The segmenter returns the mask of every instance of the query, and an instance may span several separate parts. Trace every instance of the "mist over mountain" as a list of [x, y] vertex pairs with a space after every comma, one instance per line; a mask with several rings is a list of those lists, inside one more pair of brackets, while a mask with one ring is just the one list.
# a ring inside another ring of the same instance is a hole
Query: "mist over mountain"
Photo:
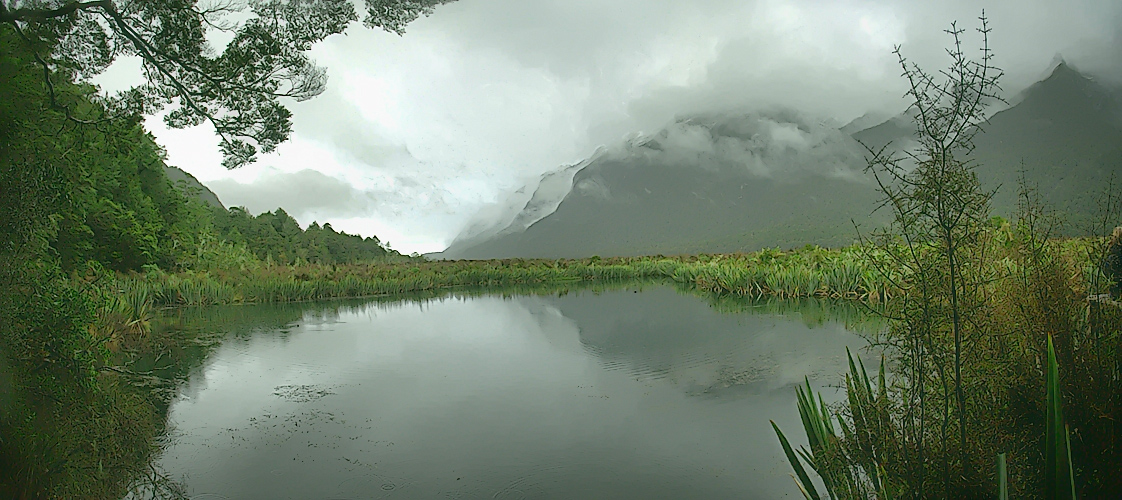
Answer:
[[852, 213], [867, 219], [877, 197], [870, 180], [861, 173], [862, 151], [855, 141], [830, 124], [816, 123], [793, 111], [780, 109], [763, 112], [703, 115], [677, 121], [658, 133], [637, 137], [613, 149], [604, 150], [578, 166], [568, 192], [551, 213], [524, 227], [514, 223], [458, 240], [442, 255], [451, 258], [521, 257], [569, 257], [593, 255], [671, 254], [705, 251], [732, 251], [778, 245], [840, 245], [853, 241]]
[[532, 189], [527, 185], [510, 194], [504, 202], [491, 206], [477, 214], [453, 242], [452, 245], [467, 245], [500, 236], [525, 230], [529, 226], [554, 212], [571, 189], [574, 176], [585, 167], [598, 160], [605, 153], [602, 148], [585, 161], [543, 174], [537, 179], [536, 187]]
[[[872, 214], [879, 196], [870, 178], [863, 173], [865, 146], [906, 148], [913, 144], [914, 124], [905, 116], [884, 118], [868, 115], [840, 128], [783, 108], [763, 111], [701, 115], [678, 120], [657, 133], [639, 136], [618, 146], [602, 150], [584, 162], [544, 175], [531, 195], [528, 188], [512, 196], [506, 207], [524, 206], [517, 214], [495, 217], [484, 214], [438, 258], [570, 257], [744, 251], [777, 246], [784, 248], [813, 244], [832, 246], [848, 244], [856, 238], [855, 222], [867, 229], [885, 222], [888, 213]], [[1118, 91], [1089, 78], [1060, 61], [1046, 78], [1027, 89], [994, 114], [976, 139], [972, 157], [984, 188], [1000, 187], [993, 204], [995, 214], [1010, 216], [1016, 205], [1018, 179], [1022, 170], [1029, 183], [1038, 186], [1044, 200], [1066, 217], [1073, 233], [1095, 208], [1093, 199], [1111, 175], [1122, 180], [1122, 106]]]

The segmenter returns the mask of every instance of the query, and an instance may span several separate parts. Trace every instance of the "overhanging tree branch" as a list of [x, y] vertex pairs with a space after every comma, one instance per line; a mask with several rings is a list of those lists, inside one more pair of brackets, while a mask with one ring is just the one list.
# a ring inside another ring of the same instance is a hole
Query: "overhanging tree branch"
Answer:
[[71, 2], [53, 9], [38, 9], [23, 7], [9, 10], [4, 2], [0, 2], [0, 22], [11, 23], [22, 21], [45, 21], [56, 18], [70, 15], [80, 10], [86, 10], [98, 8], [109, 8], [113, 6], [112, 0], [97, 0], [82, 2]]
[[[212, 5], [199, 6], [196, 0], [176, 2], [118, 2], [107, 0], [21, 2], [17, 0], [0, 0], [0, 26], [7, 25], [20, 32], [20, 40], [34, 50], [36, 62], [43, 69], [53, 108], [63, 109], [72, 120], [75, 116], [61, 104], [56, 82], [70, 79], [81, 85], [110, 65], [117, 56], [134, 55], [142, 59], [148, 83], [113, 96], [90, 96], [106, 109], [104, 115], [152, 115], [167, 106], [174, 107], [164, 121], [175, 129], [211, 121], [220, 137], [225, 166], [232, 168], [254, 161], [258, 152], [271, 152], [292, 133], [291, 113], [280, 101], [281, 97], [302, 101], [323, 93], [327, 73], [306, 55], [314, 44], [345, 29], [359, 18], [353, 0], [261, 0], [242, 4], [221, 0]], [[366, 26], [401, 34], [406, 24], [449, 0], [364, 0]], [[207, 28], [234, 32], [234, 40], [217, 55], [206, 39]], [[249, 18], [230, 23], [224, 15], [248, 11]]]

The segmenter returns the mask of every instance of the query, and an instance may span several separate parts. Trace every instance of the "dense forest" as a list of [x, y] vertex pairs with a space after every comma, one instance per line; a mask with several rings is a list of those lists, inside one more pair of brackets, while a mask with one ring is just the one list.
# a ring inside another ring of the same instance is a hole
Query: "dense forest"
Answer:
[[296, 221], [281, 208], [254, 216], [241, 207], [233, 207], [228, 210], [213, 207], [212, 218], [213, 234], [223, 241], [243, 245], [261, 260], [274, 260], [280, 263], [293, 264], [304, 262], [316, 264], [341, 264], [384, 259], [401, 256], [397, 252], [387, 249], [377, 237], [363, 237], [335, 231], [328, 222], [322, 226], [314, 222], [303, 230]]

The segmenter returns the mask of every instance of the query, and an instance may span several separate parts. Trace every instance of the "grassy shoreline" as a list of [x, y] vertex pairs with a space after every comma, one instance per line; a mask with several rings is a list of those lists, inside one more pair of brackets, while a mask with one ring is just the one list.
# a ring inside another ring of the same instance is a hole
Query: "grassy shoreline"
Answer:
[[310, 301], [327, 299], [389, 296], [424, 291], [476, 287], [640, 280], [658, 280], [702, 291], [746, 296], [823, 297], [879, 301], [892, 296], [886, 280], [870, 265], [865, 263], [864, 250], [855, 246], [839, 249], [807, 248], [784, 252], [771, 249], [749, 253], [688, 256], [566, 259], [511, 259], [476, 261], [406, 261], [340, 265], [281, 265], [251, 261], [236, 268], [170, 273], [155, 268], [143, 273], [118, 274], [103, 280], [101, 288], [109, 293], [118, 292], [126, 302], [146, 303], [155, 307]]
[[[810, 246], [789, 250], [767, 249], [746, 253], [568, 259], [512, 259], [433, 261], [417, 259], [394, 259], [352, 264], [279, 264], [248, 255], [201, 257], [198, 262], [211, 264], [173, 273], [152, 267], [141, 273], [116, 273], [92, 269], [84, 278], [72, 273], [71, 280], [84, 281], [97, 306], [95, 327], [104, 337], [143, 337], [155, 309], [168, 307], [299, 302], [335, 299], [382, 298], [459, 289], [650, 281], [665, 283], [694, 292], [728, 296], [792, 298], [832, 298], [867, 304], [884, 304], [901, 295], [898, 270], [888, 269], [882, 250], [857, 245], [834, 249]], [[1087, 238], [1066, 238], [1051, 242], [1075, 268], [1095, 272], [1093, 263], [1085, 262], [1097, 242]], [[1013, 258], [1005, 257], [1001, 263], [1007, 273], [1018, 272]]]

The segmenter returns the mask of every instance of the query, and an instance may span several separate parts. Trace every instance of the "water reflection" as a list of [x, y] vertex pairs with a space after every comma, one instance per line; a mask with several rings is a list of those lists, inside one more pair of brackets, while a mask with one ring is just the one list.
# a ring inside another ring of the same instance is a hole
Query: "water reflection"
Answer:
[[767, 420], [797, 427], [792, 385], [807, 375], [820, 382], [838, 382], [846, 347], [860, 347], [864, 342], [819, 307], [815, 321], [804, 321], [795, 309], [778, 314], [718, 313], [711, 302], [658, 285], [644, 288], [523, 296], [462, 296], [389, 303], [339, 303], [309, 308], [241, 307], [222, 318], [185, 318], [180, 327], [230, 331], [188, 378], [169, 410], [169, 444], [158, 465], [196, 497], [237, 498], [778, 498], [798, 496]]
[[639, 379], [663, 379], [683, 387], [693, 394], [713, 394], [732, 387], [758, 392], [772, 390], [800, 382], [806, 376], [834, 375], [840, 368], [836, 361], [845, 348], [864, 345], [840, 321], [828, 319], [821, 301], [787, 302], [786, 315], [767, 312], [778, 308], [779, 302], [742, 302], [742, 310], [753, 314], [713, 314], [714, 305], [689, 297], [685, 298], [668, 288], [661, 287], [641, 293], [606, 294], [596, 297], [576, 295], [555, 300], [562, 315], [579, 325], [581, 342], [610, 369], [623, 369]]

